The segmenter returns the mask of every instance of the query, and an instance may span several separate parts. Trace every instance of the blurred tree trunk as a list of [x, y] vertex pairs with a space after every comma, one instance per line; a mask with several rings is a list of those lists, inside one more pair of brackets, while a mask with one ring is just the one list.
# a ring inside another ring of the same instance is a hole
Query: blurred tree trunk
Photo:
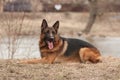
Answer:
[[92, 27], [96, 19], [97, 13], [97, 0], [88, 0], [89, 2], [89, 4], [90, 8], [89, 6], [90, 10], [89, 19], [87, 24], [85, 28], [82, 32], [82, 34], [88, 34], [91, 30]]
[[3, 12], [3, 0], [0, 0], [0, 13]]

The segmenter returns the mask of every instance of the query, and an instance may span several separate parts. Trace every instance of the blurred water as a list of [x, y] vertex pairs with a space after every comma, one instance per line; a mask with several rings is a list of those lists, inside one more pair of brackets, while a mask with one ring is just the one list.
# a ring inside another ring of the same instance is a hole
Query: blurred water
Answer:
[[[23, 59], [28, 58], [36, 58], [40, 57], [39, 48], [38, 44], [39, 40], [38, 38], [34, 37], [23, 37], [19, 39], [16, 41], [16, 47], [15, 45], [16, 51], [13, 57], [18, 59], [19, 58], [25, 58]], [[8, 58], [9, 54], [8, 52], [9, 52], [8, 48], [9, 44], [8, 45], [8, 40], [9, 39], [5, 38], [3, 39], [2, 40], [0, 47], [0, 51], [1, 49], [0, 54], [0, 58], [4, 59], [8, 59], [9, 57]]]
[[[18, 40], [16, 44], [17, 44], [17, 49], [13, 57], [18, 59], [19, 57], [19, 59], [22, 58], [36, 58], [40, 57], [39, 47], [38, 44], [39, 38], [33, 37], [22, 37], [22, 38]], [[91, 38], [91, 39], [87, 41], [89, 42], [96, 46], [104, 56], [109, 56], [120, 57], [120, 38], [118, 37], [93, 37], [95, 38]], [[8, 59], [8, 51], [9, 53], [8, 48], [8, 39], [6, 38], [4, 38], [1, 43], [0, 46], [0, 58], [3, 59]], [[81, 38], [84, 40], [86, 39]]]
[[104, 38], [98, 37], [94, 38], [93, 39], [93, 44], [100, 50], [101, 54], [105, 56], [109, 56], [120, 57], [120, 37], [106, 37]]

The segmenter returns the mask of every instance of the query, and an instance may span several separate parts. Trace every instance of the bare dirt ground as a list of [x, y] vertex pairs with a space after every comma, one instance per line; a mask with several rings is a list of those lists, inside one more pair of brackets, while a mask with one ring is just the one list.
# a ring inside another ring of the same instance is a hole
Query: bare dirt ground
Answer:
[[104, 57], [102, 63], [92, 64], [75, 63], [71, 63], [57, 64], [18, 64], [14, 62], [16, 61], [4, 60], [0, 60], [0, 80], [120, 80], [120, 58], [106, 57]]
[[[17, 64], [16, 61], [18, 60], [0, 60], [0, 80], [120, 80], [120, 58], [106, 57], [104, 57], [101, 63], [93, 64], [74, 63], [58, 64]], [[27, 14], [24, 21], [23, 22], [22, 26], [24, 26], [22, 30], [23, 30], [23, 34], [30, 34], [31, 32], [38, 35], [40, 32], [40, 28], [41, 22], [43, 18], [47, 19], [49, 24], [52, 25], [56, 20], [60, 20], [60, 34], [68, 34], [71, 36], [75, 36], [84, 29], [87, 21], [88, 15], [87, 13], [82, 14], [78, 13], [37, 13], [35, 14]], [[107, 36], [116, 37], [120, 37], [120, 27], [119, 29], [120, 22], [119, 24], [120, 18], [120, 14], [115, 13], [114, 16], [112, 12], [112, 14], [104, 14], [101, 18], [101, 16], [97, 18], [97, 20], [93, 27], [91, 32], [90, 35], [101, 36]], [[5, 33], [6, 31], [5, 27], [10, 25], [15, 27], [20, 25], [21, 19], [19, 15], [17, 14], [7, 15], [7, 13], [5, 14], [1, 14], [0, 33], [1, 35]], [[33, 16], [35, 17], [30, 17]]]

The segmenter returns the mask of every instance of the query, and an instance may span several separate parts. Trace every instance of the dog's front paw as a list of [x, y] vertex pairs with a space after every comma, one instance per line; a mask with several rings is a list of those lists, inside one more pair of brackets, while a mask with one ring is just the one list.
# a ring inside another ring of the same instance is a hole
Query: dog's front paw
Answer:
[[26, 60], [18, 60], [14, 63], [21, 64], [28, 64], [28, 61]]

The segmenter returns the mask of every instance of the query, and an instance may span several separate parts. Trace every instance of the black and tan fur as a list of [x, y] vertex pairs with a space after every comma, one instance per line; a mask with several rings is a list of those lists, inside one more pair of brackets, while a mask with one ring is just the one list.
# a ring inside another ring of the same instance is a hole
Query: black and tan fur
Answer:
[[41, 32], [40, 37], [39, 46], [41, 54], [42, 59], [34, 59], [22, 61], [22, 63], [51, 63], [49, 64], [59, 62], [59, 63], [63, 62], [61, 63], [68, 62], [79, 62], [84, 63], [89, 62], [96, 63], [100, 61], [101, 54], [100, 53], [94, 46], [84, 41], [78, 39], [70, 38], [64, 38], [58, 35], [59, 21], [55, 21], [57, 22], [51, 27], [48, 27], [47, 21], [44, 19], [42, 22], [41, 28]]

